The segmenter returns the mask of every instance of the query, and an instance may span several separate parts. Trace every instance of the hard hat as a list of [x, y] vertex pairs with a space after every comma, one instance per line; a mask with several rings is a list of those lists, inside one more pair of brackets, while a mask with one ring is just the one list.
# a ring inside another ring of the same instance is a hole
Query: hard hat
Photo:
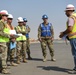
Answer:
[[48, 19], [48, 16], [47, 15], [43, 15], [42, 18], [43, 19]]
[[0, 10], [0, 14], [3, 15], [8, 15], [8, 14], [7, 10], [2, 10], [1, 12]]
[[25, 18], [23, 18], [24, 22], [27, 22], [27, 19]]
[[65, 10], [65, 11], [70, 10], [75, 10], [75, 9], [74, 5], [70, 4], [68, 4]]
[[13, 18], [12, 14], [8, 14], [8, 18], [12, 18], [13, 20]]
[[22, 17], [18, 17], [17, 21], [19, 22], [23, 22], [23, 18]]

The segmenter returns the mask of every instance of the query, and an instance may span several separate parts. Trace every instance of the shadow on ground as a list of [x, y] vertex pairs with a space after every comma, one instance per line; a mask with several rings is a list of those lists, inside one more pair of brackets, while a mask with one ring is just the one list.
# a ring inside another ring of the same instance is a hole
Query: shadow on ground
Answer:
[[76, 72], [71, 70], [72, 69], [63, 68], [55, 66], [46, 66], [48, 67], [42, 66], [37, 66], [37, 68], [42, 68], [44, 70], [50, 71], [50, 70], [62, 72], [65, 72], [69, 74], [76, 74]]
[[[31, 61], [42, 61], [42, 59], [38, 58], [32, 58]], [[27, 60], [28, 60], [28, 59], [27, 58]]]

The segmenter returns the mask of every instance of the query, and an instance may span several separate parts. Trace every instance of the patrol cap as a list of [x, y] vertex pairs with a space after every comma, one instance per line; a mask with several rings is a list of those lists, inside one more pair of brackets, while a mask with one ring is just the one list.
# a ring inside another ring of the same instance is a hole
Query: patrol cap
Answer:
[[2, 15], [4, 15], [8, 16], [8, 11], [7, 10], [4, 10], [0, 11], [1, 16]]
[[45, 13], [42, 17], [42, 19], [48, 19], [48, 17]]
[[24, 22], [27, 22], [27, 19], [25, 18], [23, 18]]
[[18, 17], [17, 20], [19, 22], [24, 22], [22, 17]]

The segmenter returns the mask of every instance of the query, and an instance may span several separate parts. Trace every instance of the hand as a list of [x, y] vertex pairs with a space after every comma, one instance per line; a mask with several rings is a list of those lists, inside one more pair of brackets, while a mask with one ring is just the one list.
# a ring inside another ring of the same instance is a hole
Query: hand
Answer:
[[41, 38], [38, 39], [41, 43], [42, 39]]
[[55, 40], [53, 39], [55, 38], [51, 38], [51, 41]]
[[13, 37], [14, 35], [15, 34], [10, 34], [10, 37]]
[[63, 32], [60, 32], [59, 38], [60, 37], [61, 39], [64, 35]]

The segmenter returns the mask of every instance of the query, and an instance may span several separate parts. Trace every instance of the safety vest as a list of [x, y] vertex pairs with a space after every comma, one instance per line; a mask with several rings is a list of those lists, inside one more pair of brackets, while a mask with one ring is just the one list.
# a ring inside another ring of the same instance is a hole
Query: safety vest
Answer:
[[41, 27], [41, 36], [44, 37], [50, 37], [52, 35], [51, 30], [51, 25], [53, 24], [49, 23], [47, 23], [49, 24], [45, 26], [42, 22]]
[[[23, 35], [19, 37], [15, 40], [18, 41], [22, 41], [26, 40], [26, 36], [24, 35]], [[24, 27], [23, 25], [21, 30], [20, 26], [15, 27], [20, 31], [25, 31], [26, 27], [25, 29], [25, 25]]]
[[[72, 16], [69, 16], [74, 19], [74, 23], [72, 31], [68, 34], [69, 39], [76, 38], [76, 13], [73, 13]], [[67, 26], [68, 26], [68, 25], [67, 24]]]
[[[2, 36], [0, 36], [0, 42], [9, 42], [9, 38]], [[9, 34], [9, 30], [6, 26], [1, 20], [0, 22], [2, 22], [5, 28], [4, 28], [3, 32]]]

